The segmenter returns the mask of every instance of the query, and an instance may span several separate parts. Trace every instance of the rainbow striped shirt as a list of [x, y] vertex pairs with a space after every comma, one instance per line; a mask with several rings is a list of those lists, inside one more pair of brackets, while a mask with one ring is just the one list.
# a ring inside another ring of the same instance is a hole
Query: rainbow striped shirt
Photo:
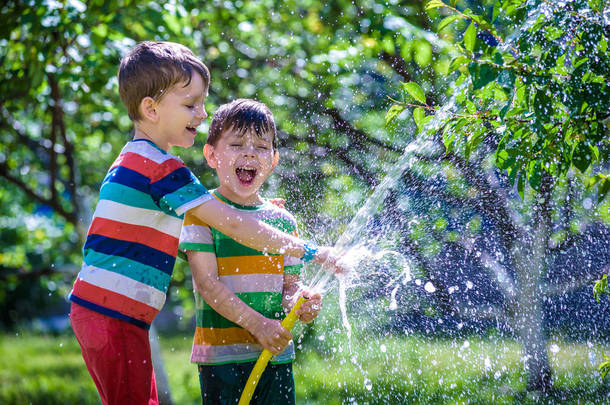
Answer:
[[[266, 317], [272, 319], [282, 319], [284, 315], [282, 304], [284, 274], [299, 274], [302, 266], [302, 260], [294, 257], [268, 254], [246, 247], [202, 222], [197, 218], [187, 213], [180, 238], [180, 253], [187, 250], [212, 252], [216, 254], [220, 282], [224, 284], [248, 305]], [[191, 359], [193, 363], [211, 365], [255, 361], [264, 349], [249, 332], [238, 325], [223, 317], [205, 302], [199, 293], [195, 290], [196, 316], [196, 329], [194, 337]], [[230, 201], [216, 191], [212, 191], [212, 195], [237, 209], [249, 211], [259, 219], [287, 233], [296, 234], [296, 222], [293, 216], [285, 210], [277, 207], [269, 202], [259, 206], [241, 206]], [[285, 363], [294, 360], [294, 346], [292, 341], [280, 354], [272, 358], [271, 363]]]
[[205, 188], [179, 158], [166, 152], [147, 140], [134, 140], [127, 143], [109, 170], [102, 184], [98, 201], [83, 250], [84, 261], [69, 298], [73, 302], [108, 316], [124, 320], [147, 330], [164, 304], [176, 257], [184, 213], [212, 198]]

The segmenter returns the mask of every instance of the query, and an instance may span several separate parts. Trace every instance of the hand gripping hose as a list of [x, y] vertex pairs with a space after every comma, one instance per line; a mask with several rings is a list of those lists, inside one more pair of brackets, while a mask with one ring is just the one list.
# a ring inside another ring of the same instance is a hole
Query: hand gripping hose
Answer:
[[[264, 349], [258, 359], [247, 381], [239, 401], [238, 405], [248, 405], [251, 399], [260, 378], [273, 354], [266, 349]], [[290, 331], [294, 325], [297, 319], [297, 315], [295, 313], [308, 298], [301, 296], [297, 301], [290, 312], [281, 323], [282, 327], [287, 330]]]

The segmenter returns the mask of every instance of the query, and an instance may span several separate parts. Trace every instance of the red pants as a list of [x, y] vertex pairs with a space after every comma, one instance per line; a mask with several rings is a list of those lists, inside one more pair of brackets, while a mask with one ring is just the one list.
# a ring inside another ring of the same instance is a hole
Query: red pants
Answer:
[[157, 391], [151, 357], [148, 331], [126, 322], [107, 316], [72, 303], [70, 316], [72, 328], [79, 343], [85, 363], [101, 397], [102, 404], [107, 405], [127, 404], [132, 405], [158, 405]]

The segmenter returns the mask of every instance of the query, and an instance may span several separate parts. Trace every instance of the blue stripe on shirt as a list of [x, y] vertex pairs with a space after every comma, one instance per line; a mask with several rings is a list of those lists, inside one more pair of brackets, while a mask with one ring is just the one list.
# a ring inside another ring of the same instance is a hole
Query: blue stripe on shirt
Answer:
[[102, 189], [107, 182], [118, 183], [129, 187], [145, 193], [150, 193], [150, 179], [134, 170], [121, 166], [117, 166], [108, 172], [102, 184]]
[[[154, 201], [161, 206], [159, 203], [166, 195], [171, 194], [179, 190], [186, 185], [190, 183], [199, 183], [198, 179], [196, 178], [188, 168], [183, 166], [173, 171], [161, 179], [150, 184], [150, 193]], [[168, 206], [168, 208], [175, 210], [185, 203], [185, 201], [177, 206]]]
[[175, 261], [175, 257], [145, 245], [138, 243], [119, 240], [100, 235], [89, 234], [84, 247], [84, 251], [90, 249], [100, 253], [113, 256], [117, 256], [132, 260], [157, 269], [171, 276]]
[[145, 322], [128, 316], [121, 313], [96, 304], [90, 302], [71, 294], [69, 298], [71, 301], [86, 308], [110, 317], [118, 319], [129, 323], [149, 331], [150, 325]]

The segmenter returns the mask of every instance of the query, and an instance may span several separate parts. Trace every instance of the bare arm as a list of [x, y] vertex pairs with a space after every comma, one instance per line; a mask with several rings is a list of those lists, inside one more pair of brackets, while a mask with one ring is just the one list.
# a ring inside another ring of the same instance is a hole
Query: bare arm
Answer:
[[[244, 245], [257, 250], [274, 254], [282, 254], [297, 257], [303, 257], [305, 252], [305, 241], [299, 238], [283, 232], [259, 220], [252, 213], [239, 211], [215, 199], [212, 199], [188, 211], [207, 224], [217, 229], [224, 234]], [[319, 246], [313, 258], [314, 262], [321, 265], [336, 274], [345, 273], [349, 271], [341, 262], [336, 252], [331, 247]]]
[[302, 257], [305, 251], [304, 246], [305, 241], [299, 238], [280, 231], [277, 229], [258, 220], [250, 213], [236, 210], [226, 204], [220, 202], [215, 199], [212, 199], [190, 210], [190, 212], [209, 225], [242, 244], [259, 251], [267, 251], [274, 254], [286, 254], [297, 257]]
[[254, 335], [263, 346], [274, 354], [278, 354], [292, 339], [290, 332], [283, 328], [278, 320], [268, 319], [247, 305], [219, 280], [215, 253], [195, 251], [188, 251], [187, 255], [195, 286], [203, 298], [214, 310], [227, 319], [239, 325]]

